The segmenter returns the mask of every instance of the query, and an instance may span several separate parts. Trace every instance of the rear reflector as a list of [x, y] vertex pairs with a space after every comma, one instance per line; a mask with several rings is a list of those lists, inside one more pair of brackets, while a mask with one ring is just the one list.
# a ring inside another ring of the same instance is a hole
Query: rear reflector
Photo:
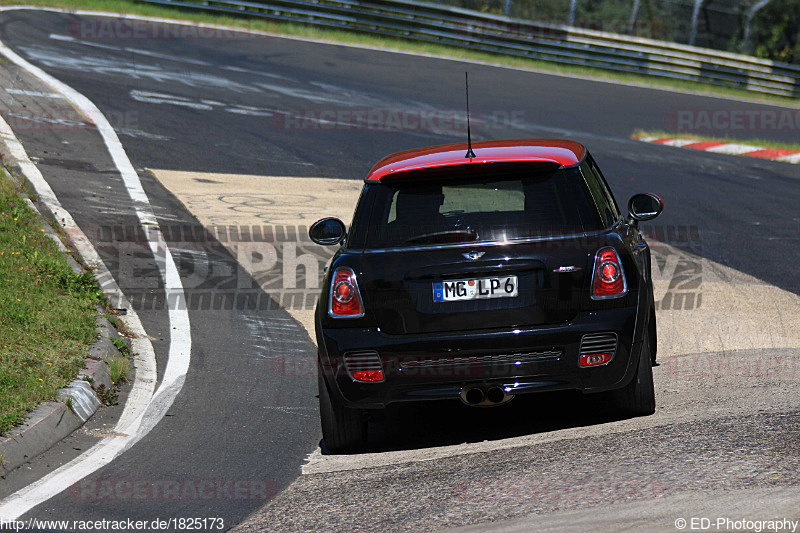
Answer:
[[589, 367], [603, 365], [611, 361], [615, 354], [617, 347], [617, 335], [611, 331], [607, 333], [597, 333], [587, 334], [582, 337], [579, 353], [579, 367]]
[[369, 370], [365, 371], [356, 371], [352, 373], [353, 379], [364, 382], [380, 382], [384, 380], [384, 375], [382, 371], [378, 370]]
[[607, 353], [598, 353], [596, 354], [587, 354], [581, 355], [579, 363], [581, 367], [588, 367], [600, 365], [604, 364], [611, 360], [611, 354]]
[[371, 351], [364, 351], [362, 352], [349, 352], [344, 354], [343, 359], [346, 369], [349, 374], [355, 381], [366, 382], [384, 382], [385, 376], [382, 370], [382, 362], [377, 352]]

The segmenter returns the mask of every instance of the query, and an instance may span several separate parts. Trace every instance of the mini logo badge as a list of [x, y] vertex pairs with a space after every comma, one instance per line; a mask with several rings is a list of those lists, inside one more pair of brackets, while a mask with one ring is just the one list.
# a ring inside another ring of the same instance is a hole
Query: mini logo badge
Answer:
[[560, 273], [566, 273], [580, 271], [581, 269], [580, 267], [572, 266], [561, 266], [556, 269], [553, 270], [553, 272]]
[[466, 258], [472, 260], [476, 260], [482, 257], [485, 253], [486, 252], [470, 251], [472, 252], [463, 253], [462, 255]]

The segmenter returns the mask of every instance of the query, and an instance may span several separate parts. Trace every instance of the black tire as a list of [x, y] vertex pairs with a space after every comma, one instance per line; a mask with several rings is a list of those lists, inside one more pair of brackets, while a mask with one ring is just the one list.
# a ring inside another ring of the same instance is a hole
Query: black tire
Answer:
[[657, 330], [655, 306], [654, 303], [652, 304], [650, 318], [648, 323], [649, 341], [650, 350], [651, 354], [652, 366], [658, 366], [657, 359]]
[[621, 389], [611, 391], [610, 398], [612, 406], [618, 413], [629, 416], [644, 416], [653, 414], [656, 406], [652, 368], [652, 360], [650, 347], [649, 334], [642, 340], [642, 347], [640, 351], [636, 374], [629, 384]]
[[331, 395], [326, 382], [323, 377], [321, 368], [318, 364], [318, 378], [320, 415], [324, 444], [331, 453], [344, 453], [357, 451], [365, 446], [367, 439], [367, 424], [361, 409], [349, 408], [342, 405]]

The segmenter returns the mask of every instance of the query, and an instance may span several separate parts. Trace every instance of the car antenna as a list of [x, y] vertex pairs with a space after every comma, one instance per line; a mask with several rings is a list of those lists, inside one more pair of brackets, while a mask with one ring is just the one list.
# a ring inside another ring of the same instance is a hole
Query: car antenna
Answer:
[[468, 75], [468, 71], [465, 72], [466, 92], [466, 99], [467, 121], [468, 147], [467, 154], [466, 152], [465, 158], [476, 158], [475, 154], [473, 151], [471, 143], [470, 117], [469, 108], [469, 96]]

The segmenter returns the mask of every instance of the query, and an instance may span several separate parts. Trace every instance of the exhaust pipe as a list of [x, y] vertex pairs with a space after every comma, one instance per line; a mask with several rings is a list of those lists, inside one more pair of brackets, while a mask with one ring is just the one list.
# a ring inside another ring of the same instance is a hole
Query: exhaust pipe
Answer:
[[501, 386], [495, 385], [484, 385], [480, 386], [466, 386], [461, 390], [460, 397], [463, 403], [470, 406], [489, 407], [497, 406], [507, 403], [513, 399], [513, 396], [506, 393]]
[[503, 402], [506, 398], [506, 394], [502, 388], [497, 386], [492, 386], [486, 393], [486, 399], [490, 402], [494, 404], [499, 404]]
[[463, 401], [469, 405], [477, 405], [484, 401], [484, 394], [483, 390], [477, 387], [471, 388], [466, 388], [462, 391], [461, 396]]

